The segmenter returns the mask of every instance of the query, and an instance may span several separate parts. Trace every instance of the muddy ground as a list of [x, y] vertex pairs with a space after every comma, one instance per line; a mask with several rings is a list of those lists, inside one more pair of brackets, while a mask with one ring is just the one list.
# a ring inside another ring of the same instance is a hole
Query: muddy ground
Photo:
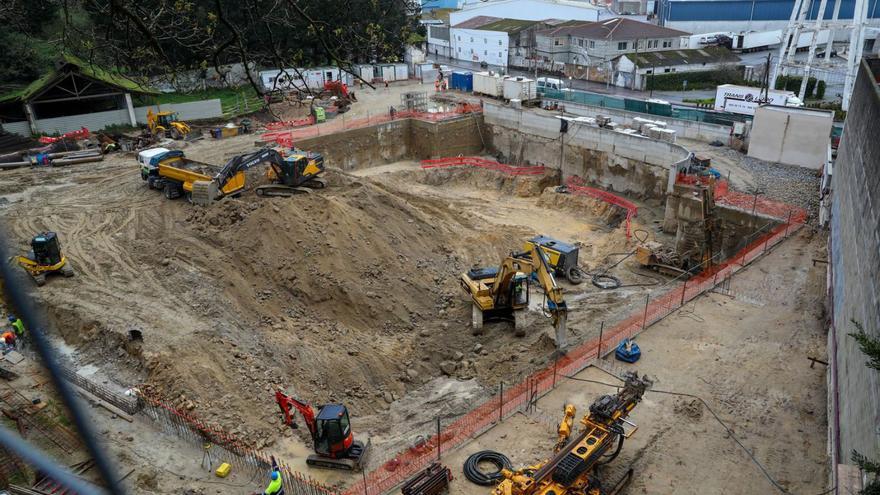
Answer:
[[653, 392], [648, 392], [629, 418], [639, 426], [634, 436], [625, 443], [620, 456], [600, 472], [606, 484], [617, 480], [631, 466], [635, 474], [626, 494], [732, 494], [777, 493], [776, 489], [698, 398], [672, 395], [668, 391], [700, 397], [764, 467], [776, 483], [789, 493], [822, 493], [828, 486], [828, 460], [826, 450], [826, 373], [823, 366], [810, 367], [809, 357], [825, 358], [822, 299], [826, 268], [812, 265], [811, 259], [824, 253], [824, 240], [806, 231], [779, 246], [774, 252], [735, 276], [728, 291], [704, 294], [637, 337], [643, 354], [641, 360], [632, 366], [607, 358], [598, 365], [607, 371], [589, 367], [571, 380], [560, 378], [562, 385], [538, 401], [537, 411], [511, 417], [442, 460], [458, 476], [451, 486], [452, 495], [485, 495], [487, 488], [471, 484], [460, 473], [465, 458], [478, 450], [491, 449], [508, 454], [516, 469], [551, 457], [564, 404], [575, 404], [579, 419], [599, 395], [616, 393], [619, 382], [605, 371], [618, 375], [630, 370], [654, 378]]
[[[458, 285], [459, 275], [473, 265], [496, 265], [506, 253], [520, 249], [525, 239], [539, 233], [582, 244], [581, 265], [588, 270], [616, 262], [629, 249], [619, 213], [596, 201], [553, 192], [558, 176], [513, 179], [490, 171], [422, 171], [414, 161], [365, 170], [356, 176], [330, 169], [327, 190], [292, 198], [258, 199], [252, 192], [203, 208], [168, 199], [142, 182], [133, 157], [116, 154], [102, 162], [67, 168], [12, 170], [0, 175], [3, 217], [15, 245], [22, 250], [35, 231], [55, 230], [78, 273], [73, 279], [53, 278], [35, 294], [55, 321], [62, 350], [77, 366], [120, 390], [137, 385], [166, 398], [174, 406], [220, 425], [255, 447], [267, 448], [298, 467], [307, 445], [282, 425], [271, 393], [276, 386], [315, 404], [341, 400], [349, 406], [358, 435], [373, 438], [375, 464], [411, 443], [436, 417], [451, 418], [467, 411], [504, 381], [510, 383], [548, 362], [554, 350], [552, 328], [540, 311], [541, 292], [533, 291], [528, 336], [517, 339], [505, 323], [490, 325], [481, 337], [470, 332], [470, 303]], [[574, 287], [562, 281], [570, 302], [569, 330], [574, 343], [598, 334], [599, 321], [620, 318], [660, 281], [654, 274], [636, 272], [630, 260], [614, 271], [631, 287], [605, 292], [587, 283]], [[220, 145], [203, 140], [185, 148], [191, 158], [217, 162]], [[654, 231], [656, 218], [648, 207], [636, 224]], [[129, 342], [131, 330], [141, 331], [143, 342]], [[425, 400], [438, 406], [425, 412]]]

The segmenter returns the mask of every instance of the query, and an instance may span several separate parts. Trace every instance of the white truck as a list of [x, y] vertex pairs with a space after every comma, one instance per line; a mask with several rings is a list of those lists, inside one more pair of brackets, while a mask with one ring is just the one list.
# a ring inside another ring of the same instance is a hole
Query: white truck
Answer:
[[714, 106], [714, 110], [747, 115], [754, 115], [756, 107], [764, 104], [776, 106], [803, 107], [803, 103], [793, 92], [778, 90], [769, 90], [765, 96], [761, 88], [727, 84], [717, 86]]

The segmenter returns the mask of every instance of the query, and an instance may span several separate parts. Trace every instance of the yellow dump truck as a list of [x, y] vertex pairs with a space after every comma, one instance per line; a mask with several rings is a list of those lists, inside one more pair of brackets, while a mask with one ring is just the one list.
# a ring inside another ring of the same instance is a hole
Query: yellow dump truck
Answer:
[[[183, 196], [190, 200], [194, 184], [198, 182], [211, 182], [222, 171], [223, 167], [187, 159], [181, 150], [169, 150], [165, 148], [155, 148], [140, 152], [138, 158], [141, 168], [141, 178], [148, 183], [148, 188], [162, 190], [168, 199], [175, 199]], [[231, 176], [219, 190], [218, 197], [239, 194], [245, 187], [245, 172], [241, 170]]]

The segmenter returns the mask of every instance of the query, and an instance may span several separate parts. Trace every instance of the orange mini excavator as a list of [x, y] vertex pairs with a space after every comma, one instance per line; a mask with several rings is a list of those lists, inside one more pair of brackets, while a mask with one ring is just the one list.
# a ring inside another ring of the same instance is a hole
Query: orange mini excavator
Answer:
[[350, 425], [348, 410], [344, 404], [328, 404], [318, 407], [317, 415], [312, 406], [288, 395], [279, 390], [275, 393], [276, 400], [283, 414], [283, 420], [286, 425], [297, 428], [294, 418], [295, 410], [299, 411], [313, 439], [315, 453], [307, 458], [307, 464], [312, 466], [335, 469], [354, 470], [360, 469], [365, 459], [370, 444], [354, 440]]

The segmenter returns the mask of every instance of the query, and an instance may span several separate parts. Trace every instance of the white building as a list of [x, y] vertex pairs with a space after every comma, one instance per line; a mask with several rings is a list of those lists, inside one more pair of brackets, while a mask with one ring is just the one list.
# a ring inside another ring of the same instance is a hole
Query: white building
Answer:
[[450, 29], [448, 25], [431, 25], [427, 26], [427, 55], [430, 59], [431, 56], [453, 57], [450, 39]]
[[453, 26], [450, 30], [450, 40], [452, 52], [452, 57], [459, 60], [475, 62], [484, 62], [490, 65], [507, 67], [509, 44], [509, 36], [506, 31], [480, 30], [481, 26], [493, 23], [499, 19], [485, 16], [478, 16]]
[[462, 10], [449, 13], [449, 22], [452, 27], [478, 16], [488, 16], [493, 17], [535, 21], [549, 19], [556, 19], [594, 21], [599, 20], [600, 8], [587, 2], [568, 0], [490, 0], [483, 2], [464, 4]]

